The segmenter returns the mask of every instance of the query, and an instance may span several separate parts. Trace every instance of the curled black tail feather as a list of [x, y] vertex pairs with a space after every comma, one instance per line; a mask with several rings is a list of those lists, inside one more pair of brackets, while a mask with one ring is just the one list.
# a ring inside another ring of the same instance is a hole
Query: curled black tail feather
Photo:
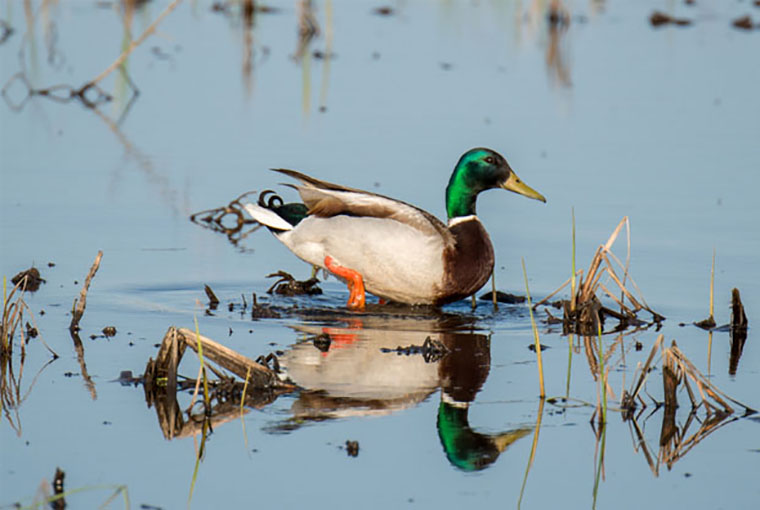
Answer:
[[258, 205], [271, 210], [290, 224], [294, 226], [298, 224], [303, 219], [308, 215], [308, 209], [305, 204], [296, 202], [292, 203], [284, 203], [284, 201], [274, 190], [265, 190], [260, 193], [258, 200]]
[[283, 200], [275, 191], [271, 190], [265, 190], [260, 193], [258, 200], [258, 204], [259, 206], [267, 208], [271, 210], [275, 210], [284, 204]]

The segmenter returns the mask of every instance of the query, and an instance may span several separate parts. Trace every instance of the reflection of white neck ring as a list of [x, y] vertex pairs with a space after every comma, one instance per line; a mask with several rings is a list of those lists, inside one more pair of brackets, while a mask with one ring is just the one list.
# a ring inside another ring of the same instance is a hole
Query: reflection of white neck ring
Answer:
[[452, 396], [447, 393], [442, 389], [441, 394], [441, 400], [445, 403], [453, 407], [465, 409], [469, 407], [470, 402], [463, 402], [455, 400]]

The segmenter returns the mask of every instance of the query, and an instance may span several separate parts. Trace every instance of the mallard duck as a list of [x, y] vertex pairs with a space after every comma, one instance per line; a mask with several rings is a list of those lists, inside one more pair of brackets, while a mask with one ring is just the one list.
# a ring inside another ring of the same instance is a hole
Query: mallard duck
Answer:
[[299, 258], [311, 264], [325, 269], [346, 282], [350, 292], [347, 308], [360, 310], [365, 308], [365, 290], [385, 300], [410, 304], [442, 305], [470, 296], [485, 284], [493, 271], [494, 253], [489, 236], [476, 215], [476, 200], [479, 193], [488, 189], [501, 188], [544, 202], [545, 197], [521, 181], [501, 154], [486, 148], [476, 148], [466, 152], [455, 166], [446, 190], [447, 224], [425, 211], [401, 201], [377, 194], [322, 181], [293, 170], [272, 169], [301, 182], [294, 186], [304, 203], [286, 203], [270, 189], [261, 193], [257, 204], [248, 203], [244, 207], [254, 220], [264, 225]]

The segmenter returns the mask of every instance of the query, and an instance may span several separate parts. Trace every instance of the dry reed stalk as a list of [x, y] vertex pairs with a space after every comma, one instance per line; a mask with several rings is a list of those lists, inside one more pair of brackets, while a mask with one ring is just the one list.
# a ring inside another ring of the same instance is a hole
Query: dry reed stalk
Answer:
[[[569, 284], [571, 283], [572, 277], [566, 280], [561, 286], [532, 306], [534, 310], [539, 306], [546, 304], [548, 301]], [[576, 272], [576, 276], [582, 279], [583, 273], [583, 269], [581, 269]]]
[[[636, 313], [643, 309], [652, 314], [653, 322], [658, 322], [665, 318], [652, 310], [646, 303], [641, 292], [630, 275], [629, 267], [630, 261], [630, 226], [628, 217], [623, 217], [605, 243], [598, 247], [585, 273], [581, 270], [572, 275], [570, 279], [538, 304], [545, 304], [550, 298], [571, 282], [571, 299], [565, 303], [564, 326], [565, 332], [575, 332], [592, 335], [596, 330], [597, 322], [603, 321], [605, 316], [611, 316], [621, 321], [621, 327], [627, 327], [631, 321], [636, 322]], [[611, 251], [625, 225], [627, 236], [627, 255], [625, 264]], [[613, 300], [620, 309], [619, 313], [603, 306], [599, 300], [600, 292]], [[619, 298], [614, 288], [602, 282], [604, 276], [616, 285], [620, 293]], [[575, 287], [574, 281], [576, 275], [581, 275]], [[615, 264], [622, 270], [622, 275], [618, 274]], [[630, 282], [633, 292], [628, 286]]]
[[600, 283], [599, 286], [604, 292], [607, 296], [611, 298], [614, 302], [620, 306], [621, 310], [628, 316], [634, 315], [630, 311], [624, 304], [621, 299], [617, 298], [604, 284]]
[[601, 255], [607, 264], [605, 271], [614, 281], [618, 286], [625, 297], [627, 297], [637, 311], [643, 308], [643, 305], [641, 305], [625, 286], [618, 277], [613, 268], [606, 255], [606, 254]]
[[711, 271], [710, 284], [709, 307], [709, 315], [706, 319], [693, 323], [698, 327], [709, 330], [716, 327], [716, 323], [714, 319], [714, 285], [715, 263], [715, 250], [714, 248], [713, 253]]
[[654, 316], [656, 320], [663, 320], [664, 318], [652, 310], [644, 298], [643, 294], [635, 282], [628, 269], [629, 262], [626, 262], [626, 267], [623, 267], [622, 263], [615, 254], [611, 251], [606, 253], [617, 263], [619, 267], [623, 268], [624, 272], [624, 280], [630, 280], [630, 283], [638, 296], [638, 298], [642, 304], [642, 308], [650, 313]]
[[79, 323], [85, 311], [87, 294], [92, 280], [99, 267], [103, 255], [103, 251], [99, 251], [88, 273], [83, 286], [80, 292], [80, 296], [78, 300], [75, 298], [72, 308], [72, 319], [69, 328], [70, 331], [75, 332], [79, 330]]
[[[0, 353], [6, 356], [10, 356], [13, 348], [13, 340], [18, 332], [20, 339], [21, 357], [24, 358], [26, 351], [26, 346], [29, 340], [23, 326], [24, 322], [24, 313], [28, 314], [35, 331], [39, 332], [34, 315], [24, 299], [24, 287], [26, 282], [24, 278], [18, 282], [7, 296], [5, 287], [6, 281], [4, 277], [3, 286], [3, 293], [4, 299], [2, 311], [2, 316], [0, 319]], [[57, 353], [48, 345], [40, 335], [38, 338], [55, 359], [59, 357]]]

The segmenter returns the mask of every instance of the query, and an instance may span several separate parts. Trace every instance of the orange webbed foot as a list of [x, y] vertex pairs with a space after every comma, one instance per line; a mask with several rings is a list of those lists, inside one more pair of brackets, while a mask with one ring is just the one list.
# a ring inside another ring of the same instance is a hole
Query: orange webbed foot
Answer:
[[329, 256], [325, 256], [324, 262], [327, 269], [334, 274], [345, 279], [350, 292], [349, 298], [347, 303], [347, 307], [352, 310], [364, 310], [365, 306], [365, 290], [362, 275], [356, 271], [336, 264], [333, 258]]

